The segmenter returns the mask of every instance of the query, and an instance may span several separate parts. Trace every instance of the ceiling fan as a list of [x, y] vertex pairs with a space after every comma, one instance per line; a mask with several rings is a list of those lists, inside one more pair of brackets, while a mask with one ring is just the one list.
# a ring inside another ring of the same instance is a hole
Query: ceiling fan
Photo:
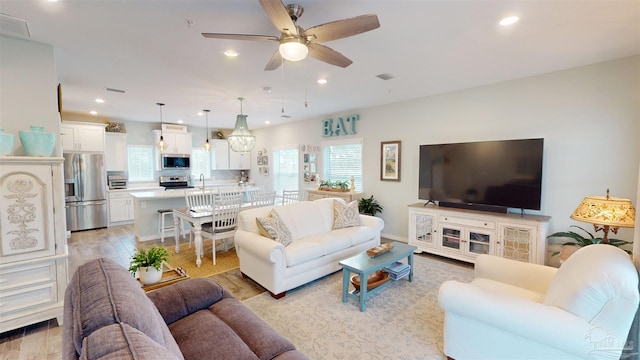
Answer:
[[320, 43], [352, 36], [378, 28], [380, 24], [376, 15], [370, 14], [331, 22], [309, 28], [305, 30], [295, 23], [302, 14], [304, 10], [302, 6], [295, 4], [284, 5], [280, 0], [258, 0], [274, 25], [281, 33], [280, 37], [265, 35], [228, 34], [218, 33], [201, 33], [204, 37], [208, 38], [261, 41], [277, 41], [280, 45], [267, 64], [264, 70], [274, 70], [278, 68], [283, 60], [296, 61], [302, 60], [308, 55], [324, 62], [345, 68], [353, 62], [340, 53]]

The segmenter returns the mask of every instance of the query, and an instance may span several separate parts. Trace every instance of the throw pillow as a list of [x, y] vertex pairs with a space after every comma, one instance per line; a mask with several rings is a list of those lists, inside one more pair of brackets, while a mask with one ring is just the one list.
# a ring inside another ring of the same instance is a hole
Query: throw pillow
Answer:
[[339, 201], [334, 200], [334, 219], [333, 230], [338, 229], [356, 226], [360, 226], [361, 224], [359, 213], [358, 205], [358, 201], [353, 201], [346, 205]]
[[259, 229], [261, 235], [269, 238], [282, 244], [286, 246], [292, 242], [292, 237], [290, 232], [286, 226], [281, 219], [276, 211], [272, 209], [266, 218], [256, 218], [257, 225]]

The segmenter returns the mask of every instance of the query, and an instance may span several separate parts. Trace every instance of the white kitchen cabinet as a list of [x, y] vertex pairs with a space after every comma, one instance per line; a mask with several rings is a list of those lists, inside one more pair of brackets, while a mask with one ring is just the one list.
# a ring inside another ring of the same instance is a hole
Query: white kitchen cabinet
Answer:
[[134, 219], [134, 205], [133, 198], [130, 193], [126, 192], [109, 192], [109, 224], [111, 225], [115, 223], [128, 222], [132, 222]]
[[545, 264], [546, 254], [546, 246], [550, 216], [507, 214], [439, 207], [432, 205], [414, 204], [409, 206], [409, 244], [417, 246], [418, 250], [472, 263], [479, 254], [489, 254], [522, 261], [540, 264]]
[[62, 146], [63, 151], [82, 151], [101, 152], [105, 150], [105, 126], [102, 124], [69, 122], [63, 122], [60, 127]]
[[213, 148], [212, 165], [212, 170], [245, 170], [251, 168], [251, 153], [249, 152], [244, 154], [232, 151], [229, 146], [228, 141], [223, 139], [210, 139]]
[[251, 152], [243, 153], [233, 151], [229, 147], [229, 169], [234, 170], [243, 170], [250, 169], [251, 165]]
[[3, 200], [0, 205], [0, 332], [4, 332], [56, 317], [60, 325], [63, 320], [63, 300], [68, 278], [68, 253], [66, 241], [66, 228], [62, 162], [63, 158], [10, 156], [0, 158], [0, 196]]
[[221, 139], [210, 139], [212, 146], [212, 151], [213, 153], [211, 157], [212, 162], [211, 167], [212, 170], [229, 170], [229, 151], [230, 151], [227, 140]]
[[105, 132], [105, 149], [106, 147], [105, 155], [106, 171], [127, 171], [127, 133], [115, 133]]
[[168, 147], [162, 153], [169, 154], [191, 154], [192, 150], [192, 133], [184, 132], [167, 131], [163, 131], [162, 133], [158, 130], [154, 130], [155, 140], [155, 144], [160, 140], [161, 133]]

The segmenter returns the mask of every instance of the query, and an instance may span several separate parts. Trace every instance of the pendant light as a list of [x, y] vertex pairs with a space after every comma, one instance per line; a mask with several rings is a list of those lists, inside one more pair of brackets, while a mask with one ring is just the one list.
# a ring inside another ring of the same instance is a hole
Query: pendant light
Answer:
[[228, 137], [228, 142], [230, 147], [232, 151], [239, 152], [243, 154], [249, 152], [254, 148], [255, 142], [255, 136], [251, 135], [246, 121], [247, 115], [242, 114], [242, 102], [245, 98], [239, 97], [238, 99], [241, 105], [241, 109], [240, 113], [237, 117], [235, 127], [232, 133]]
[[167, 145], [163, 137], [163, 124], [162, 111], [162, 107], [166, 104], [162, 103], [156, 103], [160, 108], [161, 131], [160, 139], [156, 145], [160, 151], [164, 151], [167, 147]]
[[208, 121], [208, 113], [211, 111], [208, 109], [204, 109], [203, 112], [205, 113], [206, 121], [206, 141], [202, 148], [208, 152], [210, 152], [212, 148], [211, 143], [210, 145], [208, 134], [209, 136]]

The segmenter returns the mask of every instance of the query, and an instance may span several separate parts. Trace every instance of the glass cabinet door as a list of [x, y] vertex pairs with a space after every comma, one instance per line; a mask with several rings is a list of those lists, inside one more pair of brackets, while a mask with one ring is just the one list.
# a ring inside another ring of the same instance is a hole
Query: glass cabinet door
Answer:
[[414, 213], [415, 225], [415, 234], [414, 241], [424, 245], [434, 245], [434, 216], [418, 213]]
[[480, 254], [490, 254], [490, 242], [491, 236], [490, 234], [477, 231], [473, 230], [469, 230], [468, 249], [467, 249], [469, 253]]
[[446, 226], [441, 226], [441, 244], [443, 247], [455, 250], [461, 250], [462, 229]]

